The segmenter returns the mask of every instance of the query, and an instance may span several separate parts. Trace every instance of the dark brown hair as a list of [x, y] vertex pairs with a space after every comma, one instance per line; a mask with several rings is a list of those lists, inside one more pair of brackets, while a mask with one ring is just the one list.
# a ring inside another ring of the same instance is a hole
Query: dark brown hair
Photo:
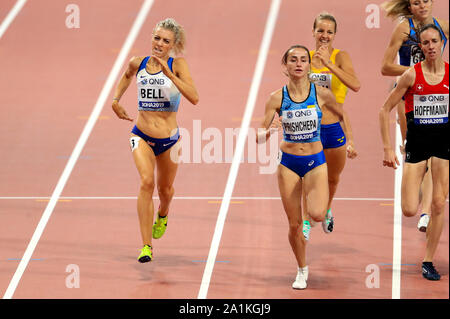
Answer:
[[292, 45], [284, 54], [281, 61], [283, 65], [286, 65], [287, 63], [287, 59], [291, 50], [298, 48], [304, 49], [307, 52], [308, 58], [309, 63], [311, 64], [311, 59], [308, 48], [302, 45]]
[[420, 43], [421, 43], [420, 36], [423, 32], [429, 29], [433, 29], [437, 31], [440, 37], [441, 42], [443, 39], [442, 33], [441, 32], [438, 27], [434, 24], [426, 24], [417, 31], [418, 41]]

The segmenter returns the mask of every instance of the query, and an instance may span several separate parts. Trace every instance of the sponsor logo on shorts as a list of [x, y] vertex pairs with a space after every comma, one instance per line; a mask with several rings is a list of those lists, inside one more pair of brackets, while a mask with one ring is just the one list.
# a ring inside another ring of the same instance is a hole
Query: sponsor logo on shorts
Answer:
[[308, 163], [308, 166], [312, 166], [315, 162], [316, 161], [312, 160]]

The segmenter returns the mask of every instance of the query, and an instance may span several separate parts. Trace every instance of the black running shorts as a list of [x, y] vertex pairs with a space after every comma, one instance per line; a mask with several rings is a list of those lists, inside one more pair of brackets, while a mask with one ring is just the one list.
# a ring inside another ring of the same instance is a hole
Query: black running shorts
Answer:
[[450, 151], [448, 134], [443, 132], [440, 134], [421, 134], [419, 132], [408, 130], [406, 139], [405, 152], [406, 153], [405, 162], [410, 163], [416, 163], [427, 160], [431, 157], [435, 157], [447, 160], [449, 160]]

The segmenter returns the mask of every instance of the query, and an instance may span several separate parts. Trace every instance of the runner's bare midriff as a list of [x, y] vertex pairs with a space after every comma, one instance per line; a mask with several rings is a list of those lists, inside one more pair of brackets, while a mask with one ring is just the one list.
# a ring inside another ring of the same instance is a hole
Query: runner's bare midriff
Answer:
[[176, 116], [176, 112], [161, 112], [143, 111], [139, 111], [137, 122], [137, 127], [145, 134], [154, 138], [166, 138], [171, 136], [175, 134], [177, 127]]

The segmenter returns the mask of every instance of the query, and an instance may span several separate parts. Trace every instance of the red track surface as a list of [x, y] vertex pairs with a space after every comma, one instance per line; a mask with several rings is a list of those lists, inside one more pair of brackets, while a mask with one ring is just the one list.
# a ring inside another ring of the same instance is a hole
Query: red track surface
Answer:
[[[324, 235], [319, 225], [313, 229], [307, 252], [310, 275], [307, 291], [294, 291], [290, 286], [296, 274], [296, 264], [287, 239], [287, 220], [279, 199], [244, 199], [231, 201], [207, 298], [391, 298], [393, 234], [393, 200], [339, 200], [343, 198], [394, 198], [394, 172], [381, 166], [382, 152], [378, 129], [378, 112], [394, 80], [380, 75], [380, 63], [394, 24], [382, 16], [380, 29], [367, 29], [365, 25], [367, 0], [343, 6], [341, 1], [311, 2], [306, 7], [298, 1], [284, 1], [281, 5], [251, 126], [258, 127], [268, 94], [286, 83], [280, 68], [280, 59], [286, 48], [297, 42], [313, 49], [312, 22], [316, 14], [324, 10], [332, 12], [339, 22], [335, 46], [349, 52], [363, 87], [359, 93], [349, 93], [345, 105], [351, 119], [359, 158], [347, 162], [333, 207], [336, 218], [335, 233]], [[0, 197], [50, 197], [79, 137], [141, 5], [142, 1], [77, 1], [81, 15], [81, 29], [65, 28], [65, 4], [48, 0], [27, 3], [0, 40], [1, 134]], [[162, 239], [154, 242], [155, 260], [147, 265], [136, 262], [140, 241], [135, 198], [125, 199], [69, 199], [58, 203], [14, 294], [14, 298], [197, 298], [221, 202], [210, 199], [175, 199], [172, 204], [168, 232]], [[193, 161], [194, 120], [201, 120], [202, 129], [217, 128], [221, 131], [240, 126], [271, 1], [155, 1], [129, 55], [144, 55], [149, 52], [151, 31], [157, 21], [170, 16], [182, 23], [187, 32], [186, 58], [200, 94], [200, 103], [196, 108], [183, 99], [178, 117], [179, 125], [190, 132], [191, 161]], [[140, 182], [127, 144], [131, 123], [117, 120], [107, 103], [62, 193], [62, 197], [136, 197]], [[0, 295], [5, 292], [47, 203], [33, 199], [0, 199]], [[424, 235], [416, 230], [417, 217], [403, 220], [401, 298], [449, 298], [448, 215], [435, 262], [443, 277], [438, 283], [422, 280], [419, 267], [424, 251]], [[180, 164], [175, 185], [177, 197], [222, 197], [226, 185], [230, 163], [201, 163]], [[276, 176], [259, 174], [259, 164], [243, 162], [240, 167], [233, 197], [279, 197]], [[375, 264], [380, 268], [380, 288], [366, 288], [366, 265]], [[80, 288], [66, 288], [66, 266], [76, 264], [80, 270]], [[132, 83], [121, 102], [136, 119], [136, 93]], [[0, 19], [4, 18], [15, 1], [1, 1]], [[436, 1], [434, 11], [448, 13], [448, 3]]]

